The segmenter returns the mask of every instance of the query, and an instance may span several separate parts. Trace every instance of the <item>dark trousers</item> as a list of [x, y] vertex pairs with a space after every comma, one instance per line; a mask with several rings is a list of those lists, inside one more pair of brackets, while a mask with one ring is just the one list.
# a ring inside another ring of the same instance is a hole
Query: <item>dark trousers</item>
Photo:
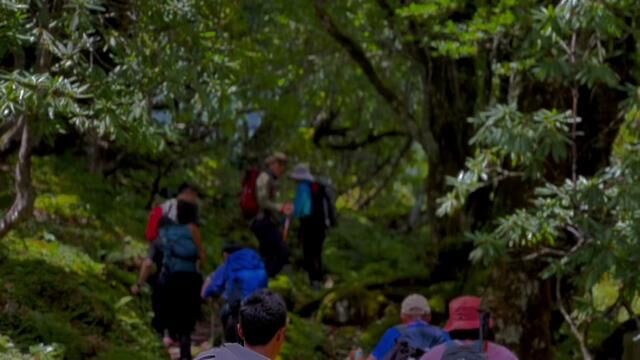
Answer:
[[280, 229], [277, 225], [268, 218], [264, 218], [262, 219], [256, 219], [253, 223], [251, 227], [259, 242], [259, 251], [264, 262], [268, 276], [271, 278], [275, 277], [289, 261], [289, 251], [287, 245], [284, 243]]
[[201, 302], [200, 295], [200, 291], [202, 284], [202, 277], [199, 273], [185, 272], [181, 272], [163, 276], [162, 282], [162, 292], [166, 298], [162, 302], [162, 307], [161, 311], [162, 317], [172, 337], [180, 342], [180, 360], [191, 360], [191, 334], [200, 315], [200, 308]]
[[164, 298], [162, 291], [162, 287], [158, 283], [158, 277], [154, 274], [153, 278], [149, 282], [151, 290], [151, 301], [153, 313], [152, 326], [161, 338], [164, 336], [164, 333], [167, 328], [165, 323], [162, 317], [162, 302]]
[[324, 226], [316, 224], [312, 222], [303, 220], [301, 222], [298, 236], [299, 240], [302, 244], [303, 250], [304, 265], [305, 269], [308, 273], [311, 282], [322, 282], [324, 277], [322, 257], [323, 246], [326, 236], [326, 231]]
[[241, 340], [238, 334], [237, 330], [237, 326], [239, 322], [239, 314], [241, 303], [239, 300], [231, 303], [225, 303], [222, 309], [221, 314], [221, 320], [223, 328], [224, 334], [224, 343], [241, 343]]

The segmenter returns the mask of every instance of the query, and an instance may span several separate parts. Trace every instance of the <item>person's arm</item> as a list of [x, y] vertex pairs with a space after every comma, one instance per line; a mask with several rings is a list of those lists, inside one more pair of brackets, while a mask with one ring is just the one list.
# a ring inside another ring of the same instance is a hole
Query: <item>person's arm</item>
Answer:
[[153, 270], [154, 265], [152, 260], [147, 257], [143, 261], [140, 267], [139, 273], [138, 280], [131, 288], [131, 292], [135, 295], [139, 294], [141, 288], [146, 282], [148, 278], [151, 274]]
[[277, 213], [282, 212], [284, 205], [275, 201], [270, 198], [270, 190], [269, 192], [270, 183], [272, 180], [268, 173], [262, 172], [256, 181], [256, 195], [259, 206], [262, 209], [271, 211]]
[[396, 341], [400, 335], [400, 332], [394, 327], [387, 330], [368, 358], [368, 360], [381, 360], [385, 358], [395, 345]]
[[213, 274], [209, 276], [202, 289], [201, 294], [201, 298], [205, 299], [212, 296], [219, 296], [224, 292], [226, 283], [225, 276], [226, 271], [225, 264], [219, 266]]
[[203, 247], [202, 242], [201, 234], [200, 230], [198, 226], [190, 223], [189, 227], [191, 231], [193, 238], [195, 244], [198, 249], [201, 269], [205, 262], [206, 258], [206, 254]]

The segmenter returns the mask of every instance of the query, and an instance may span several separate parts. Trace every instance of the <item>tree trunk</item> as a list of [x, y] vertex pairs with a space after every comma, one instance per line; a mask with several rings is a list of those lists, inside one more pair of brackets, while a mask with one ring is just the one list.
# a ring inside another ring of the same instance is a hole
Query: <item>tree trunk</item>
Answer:
[[16, 193], [14, 202], [9, 210], [5, 213], [0, 221], [0, 239], [4, 237], [9, 231], [19, 223], [29, 217], [32, 213], [35, 195], [32, 185], [31, 172], [31, 163], [32, 133], [30, 119], [26, 116], [21, 116], [20, 120], [21, 136], [21, 144], [16, 163], [15, 174], [15, 191]]

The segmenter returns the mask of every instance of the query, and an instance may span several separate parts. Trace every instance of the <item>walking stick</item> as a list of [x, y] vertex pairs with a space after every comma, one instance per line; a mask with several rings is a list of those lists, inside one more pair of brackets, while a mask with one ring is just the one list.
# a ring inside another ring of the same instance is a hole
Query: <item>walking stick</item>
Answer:
[[215, 301], [211, 298], [210, 297], [209, 302], [211, 312], [210, 317], [210, 342], [212, 349], [215, 345], [215, 320], [217, 311]]
[[283, 239], [286, 243], [288, 239], [288, 237], [291, 221], [291, 217], [288, 216], [285, 221], [283, 232]]

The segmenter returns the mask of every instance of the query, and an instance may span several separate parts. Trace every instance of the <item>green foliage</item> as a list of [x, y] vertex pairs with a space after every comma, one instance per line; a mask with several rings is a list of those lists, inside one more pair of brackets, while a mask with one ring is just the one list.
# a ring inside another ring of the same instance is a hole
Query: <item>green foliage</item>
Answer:
[[[434, 250], [430, 247], [429, 237], [412, 234], [407, 235], [399, 234], [389, 234], [383, 228], [369, 220], [355, 214], [351, 215], [345, 212], [341, 214], [341, 225], [329, 234], [325, 249], [325, 257], [329, 272], [344, 282], [362, 285], [382, 284], [401, 279], [419, 279], [428, 277], [429, 253]], [[366, 236], [366, 241], [361, 240]]]
[[471, 193], [483, 187], [491, 186], [495, 187], [499, 182], [511, 178], [520, 178], [537, 181], [543, 176], [549, 158], [556, 163], [566, 159], [570, 142], [570, 130], [573, 116], [568, 112], [541, 110], [529, 115], [519, 112], [515, 105], [497, 105], [491, 109], [469, 120], [477, 130], [470, 143], [478, 148], [474, 157], [468, 158], [466, 162], [466, 169], [455, 178], [449, 177], [446, 182], [454, 189], [440, 200], [439, 215], [449, 214], [457, 210]]
[[27, 353], [23, 353], [19, 351], [8, 337], [0, 335], [0, 359], [5, 360], [17, 360], [22, 359], [27, 360], [36, 358], [42, 360], [59, 360], [63, 358], [64, 354], [64, 349], [57, 345], [46, 345], [42, 344], [30, 346]]
[[309, 359], [322, 359], [326, 358], [327, 350], [325, 346], [327, 342], [327, 335], [328, 329], [321, 324], [290, 314], [289, 317], [289, 323], [287, 333], [287, 340], [283, 350], [282, 357], [286, 359], [298, 360]]

